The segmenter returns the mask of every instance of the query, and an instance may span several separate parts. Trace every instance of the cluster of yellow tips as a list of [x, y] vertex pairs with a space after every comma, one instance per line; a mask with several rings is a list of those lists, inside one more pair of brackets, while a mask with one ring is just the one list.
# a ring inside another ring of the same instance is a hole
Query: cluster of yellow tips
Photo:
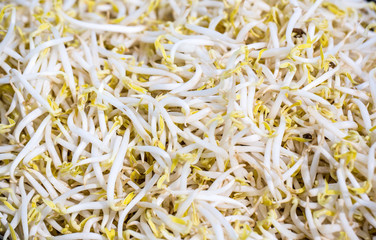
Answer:
[[5, 239], [112, 239], [257, 239], [370, 239], [376, 235], [376, 185], [375, 166], [376, 132], [376, 4], [358, 0], [313, 1], [307, 0], [260, 1], [256, 0], [159, 0], [145, 1], [91, 0], [17, 1], [5, 0], [0, 3], [0, 231]]

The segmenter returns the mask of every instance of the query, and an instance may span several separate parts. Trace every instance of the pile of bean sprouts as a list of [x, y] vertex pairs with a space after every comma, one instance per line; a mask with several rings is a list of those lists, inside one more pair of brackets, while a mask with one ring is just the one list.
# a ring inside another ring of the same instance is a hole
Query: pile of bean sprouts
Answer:
[[111, 239], [372, 239], [376, 234], [376, 179], [375, 175], [376, 119], [376, 5], [362, 0], [281, 0], [152, 0], [148, 1], [134, 0], [5, 0], [0, 3], [0, 229], [5, 239]]

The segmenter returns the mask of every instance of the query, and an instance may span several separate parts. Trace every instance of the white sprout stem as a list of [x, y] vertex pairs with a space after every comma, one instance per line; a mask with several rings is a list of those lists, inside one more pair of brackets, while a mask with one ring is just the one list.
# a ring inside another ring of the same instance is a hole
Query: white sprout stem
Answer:
[[174, 63], [175, 55], [176, 52], [181, 45], [187, 44], [192, 45], [190, 44], [197, 45], [204, 45], [213, 46], [214, 44], [213, 42], [208, 40], [202, 39], [183, 39], [185, 40], [181, 40], [175, 43], [173, 47], [171, 48], [170, 52], [171, 62]]
[[348, 190], [346, 183], [346, 179], [344, 174], [343, 171], [345, 171], [341, 168], [340, 168], [336, 171], [338, 179], [338, 184], [341, 191], [341, 194], [344, 200], [346, 207], [349, 208], [353, 205], [352, 204], [349, 191]]
[[72, 24], [78, 26], [82, 28], [89, 29], [97, 31], [105, 31], [123, 33], [128, 34], [135, 33], [143, 31], [146, 28], [142, 26], [122, 26], [110, 24], [98, 24], [81, 21], [73, 18], [69, 16], [62, 11], [58, 11], [63, 17], [65, 19]]
[[49, 155], [50, 155], [55, 167], [57, 167], [61, 165], [61, 160], [56, 150], [53, 142], [51, 136], [51, 125], [47, 125], [45, 130], [45, 134], [44, 138], [46, 143], [46, 147], [48, 151]]
[[295, 8], [294, 7], [294, 12], [290, 18], [290, 19], [287, 26], [286, 31], [286, 37], [287, 45], [291, 47], [292, 46], [294, 46], [294, 44], [291, 37], [292, 32], [295, 25], [297, 21], [300, 17], [302, 12], [301, 8], [297, 8], [299, 7]]
[[153, 155], [162, 157], [161, 161], [158, 161], [159, 159], [160, 158], [156, 157], [155, 158], [158, 162], [161, 166], [162, 168], [166, 168], [167, 166], [171, 166], [171, 158], [168, 153], [157, 147], [151, 146], [138, 146], [134, 148], [139, 151], [148, 152]]
[[111, 208], [114, 208], [114, 195], [115, 183], [119, 173], [122, 169], [125, 154], [126, 154], [127, 149], [129, 142], [129, 136], [130, 132], [129, 129], [127, 129], [120, 145], [119, 151], [116, 156], [116, 157], [113, 162], [109, 175], [107, 182], [107, 199]]
[[[64, 69], [68, 79], [68, 85], [72, 95], [73, 99], [76, 99], [76, 84], [75, 84], [73, 72], [66, 49], [63, 43], [64, 42], [62, 42], [58, 44], [58, 48], [60, 55], [61, 61], [63, 65]], [[57, 39], [60, 37], [58, 31], [54, 28], [52, 28], [52, 31], [56, 39]]]
[[301, 21], [303, 22], [309, 19], [316, 10], [321, 4], [324, 1], [322, 0], [318, 0], [314, 2], [314, 3], [305, 14], [305, 15], [302, 16]]
[[[273, 47], [277, 49], [278, 48], [280, 47], [279, 42], [278, 34], [278, 30], [276, 24], [273, 22], [269, 22], [268, 24], [270, 32], [271, 38], [272, 44], [273, 42]], [[292, 30], [291, 28], [290, 37], [292, 32]], [[290, 38], [291, 41], [291, 36]]]
[[204, 206], [202, 207], [209, 211], [213, 217], [214, 216], [222, 225], [223, 225], [226, 230], [228, 235], [229, 235], [229, 239], [237, 239], [238, 237], [235, 231], [230, 224], [226, 221], [221, 213], [216, 209], [209, 204], [205, 202], [200, 202], [200, 205]]
[[368, 76], [371, 95], [373, 100], [373, 105], [375, 109], [376, 101], [376, 79], [375, 75], [376, 71], [376, 68], [372, 69], [369, 73], [369, 76]]
[[196, 68], [195, 74], [194, 75], [190, 80], [179, 87], [175, 89], [170, 92], [171, 94], [178, 93], [190, 90], [195, 87], [200, 80], [202, 74], [202, 70], [200, 66], [201, 65], [195, 64]]
[[27, 196], [24, 188], [24, 179], [25, 178], [21, 177], [19, 185], [20, 186], [21, 196], [24, 201], [23, 200], [20, 207], [21, 209], [21, 220], [24, 238], [27, 239], [28, 239], [28, 235], [29, 233], [28, 229], [27, 212], [27, 207], [29, 202], [31, 198], [34, 194], [34, 190], [31, 190], [29, 194], [28, 195], [30, 196]]
[[26, 155], [27, 154], [28, 154], [30, 150], [35, 147], [35, 145], [39, 143], [41, 141], [43, 132], [45, 127], [49, 124], [51, 117], [49, 114], [43, 121], [38, 128], [34, 135], [23, 149], [17, 156], [11, 164], [10, 169], [10, 174], [11, 178], [15, 180], [15, 171], [18, 165]]
[[317, 227], [313, 219], [312, 212], [311, 214], [311, 209], [307, 206], [305, 208], [305, 212], [308, 224], [314, 240], [320, 240], [321, 238], [317, 229]]
[[124, 236], [122, 235], [123, 225], [124, 221], [129, 212], [145, 195], [153, 186], [157, 181], [160, 176], [161, 175], [155, 174], [147, 183], [145, 186], [137, 195], [126, 207], [119, 215], [118, 226], [118, 236]]
[[33, 87], [21, 74], [21, 73], [14, 69], [12, 71], [13, 75], [14, 74], [13, 76], [17, 78], [23, 85], [28, 92], [47, 110], [51, 113], [54, 113], [54, 111], [46, 100], [36, 91]]
[[73, 39], [73, 37], [63, 37], [65, 38], [54, 39], [43, 43], [39, 45], [35, 48], [30, 51], [28, 55], [23, 58], [24, 63], [25, 62], [39, 54], [45, 49], [46, 49], [55, 45], [58, 45], [62, 43], [72, 41]]
[[68, 118], [68, 122], [67, 120], [68, 125], [75, 133], [86, 141], [91, 143], [100, 149], [106, 152], [108, 152], [108, 150], [106, 146], [104, 145], [102, 141], [101, 141], [92, 134], [88, 132], [83, 129], [79, 128], [74, 125], [73, 118], [73, 114], [71, 114]]
[[368, 181], [372, 182], [373, 176], [374, 176], [375, 166], [375, 155], [376, 143], [373, 143], [369, 150], [368, 157], [368, 164], [367, 169], [368, 167], [368, 173], [367, 175]]
[[285, 116], [284, 118], [283, 114], [280, 119], [280, 124], [277, 131], [277, 135], [274, 139], [273, 141], [272, 156], [273, 164], [276, 169], [279, 169], [280, 167], [280, 152], [282, 141], [282, 140], [286, 126]]
[[[15, 129], [13, 133], [13, 135], [15, 138], [18, 143], [19, 141], [20, 135], [23, 129], [34, 120], [46, 112], [45, 110], [41, 108], [38, 108], [34, 110], [21, 120]], [[33, 131], [28, 133], [31, 135], [35, 132]]]
[[333, 76], [339, 69], [339, 67], [337, 67], [335, 68], [330, 70], [313, 81], [307, 85], [301, 90], [306, 91], [307, 91], [317, 86], [323, 82], [327, 80]]
[[354, 239], [355, 240], [359, 239], [352, 229], [352, 228], [349, 223], [346, 217], [344, 212], [340, 212], [339, 215], [339, 219], [342, 226], [344, 230], [350, 239]]
[[87, 190], [94, 189], [98, 187], [96, 184], [89, 184], [85, 186], [82, 186], [67, 190], [67, 191], [52, 201], [55, 203], [55, 204], [59, 202], [63, 202], [64, 201], [70, 197], [71, 197], [77, 193], [81, 192], [82, 191]]
[[370, 116], [366, 107], [360, 100], [356, 99], [352, 99], [352, 100], [358, 107], [360, 111], [361, 115], [363, 119], [364, 125], [367, 131], [369, 131], [371, 127], [372, 127], [371, 122]]
[[11, 18], [9, 27], [7, 32], [5, 36], [1, 42], [0, 45], [0, 54], [2, 54], [4, 50], [9, 43], [12, 39], [14, 36], [14, 31], [16, 20], [16, 8], [12, 8]]
[[329, 131], [336, 135], [336, 136], [340, 138], [344, 138], [346, 135], [346, 134], [340, 131], [334, 124], [330, 122], [316, 111], [316, 110], [311, 107], [309, 107], [308, 110], [311, 115], [316, 119], [318, 123]]
[[99, 240], [106, 240], [107, 238], [99, 234], [95, 233], [85, 232], [87, 233], [71, 233], [59, 236], [53, 237], [54, 240], [77, 240], [81, 239]]
[[24, 172], [24, 174], [27, 179], [30, 183], [35, 189], [38, 193], [39, 194], [44, 198], [46, 198], [50, 195], [49, 194], [34, 178], [29, 174], [30, 173]]
[[103, 209], [107, 207], [108, 207], [108, 203], [105, 201], [99, 202], [101, 201], [97, 201], [95, 202], [90, 202], [82, 203], [72, 206], [68, 208], [67, 207], [66, 213], [72, 213], [85, 210], [94, 209]]
[[31, 171], [39, 180], [43, 185], [53, 200], [54, 199], [58, 197], [58, 194], [50, 182], [39, 172], [33, 169], [31, 169]]
[[220, 240], [224, 240], [225, 238], [224, 233], [220, 225], [220, 223], [217, 218], [210, 213], [207, 209], [201, 206], [198, 206], [198, 209], [206, 219], [210, 222], [213, 229], [214, 233], [216, 237], [216, 239]]

